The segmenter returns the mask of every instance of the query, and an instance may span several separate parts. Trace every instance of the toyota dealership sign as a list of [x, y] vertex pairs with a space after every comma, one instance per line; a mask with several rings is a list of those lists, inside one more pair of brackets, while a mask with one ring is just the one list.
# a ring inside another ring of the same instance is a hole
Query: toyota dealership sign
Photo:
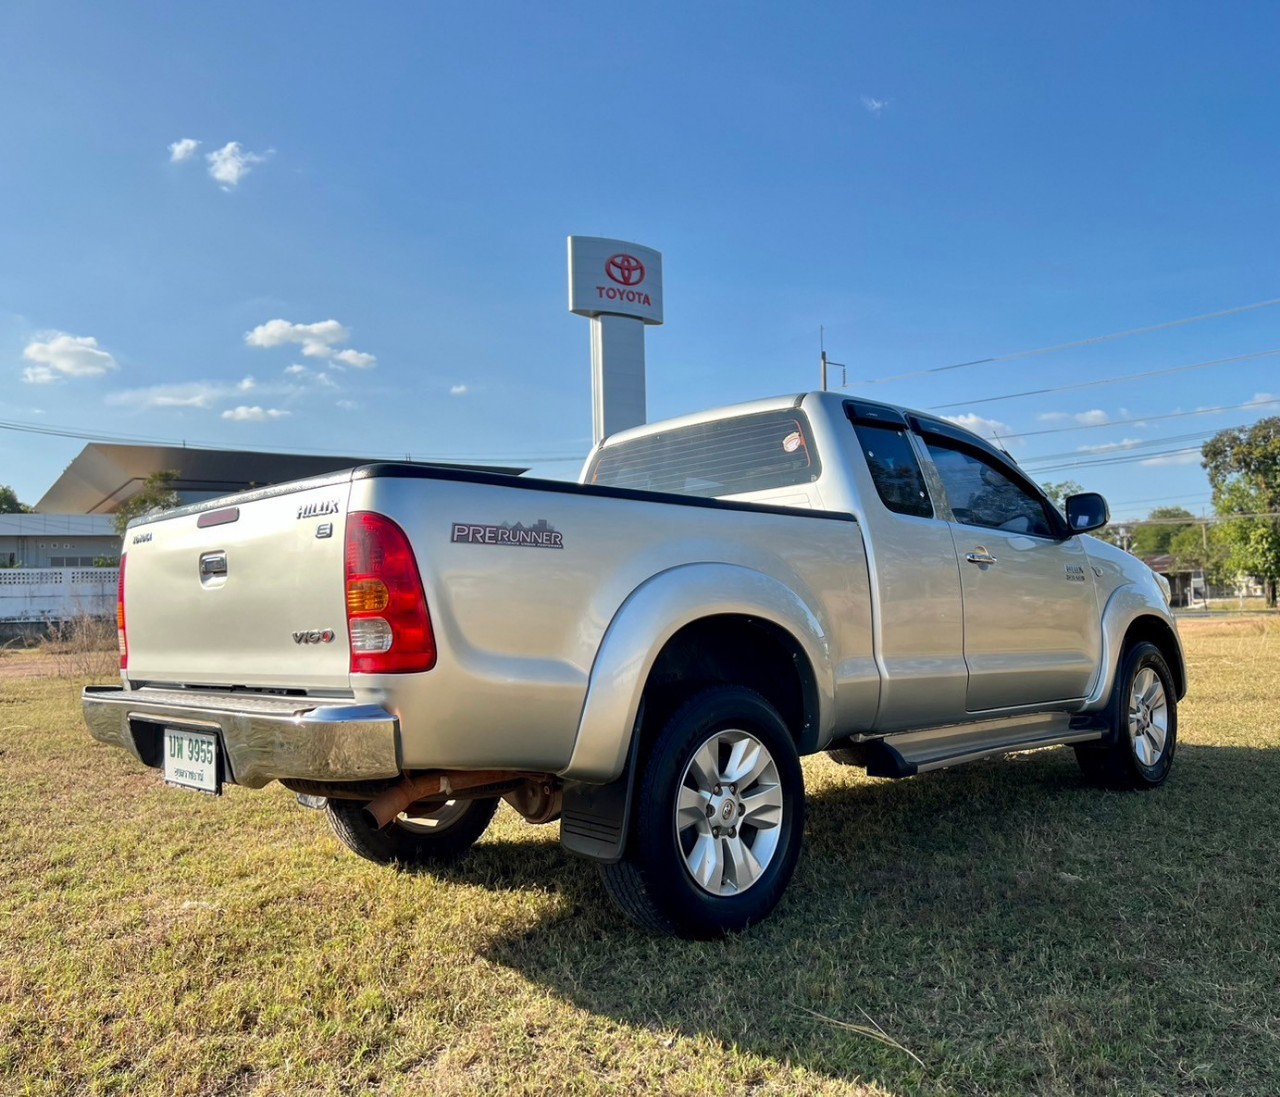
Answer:
[[661, 252], [625, 241], [571, 235], [568, 239], [569, 259], [569, 307], [572, 312], [586, 316], [614, 315], [636, 318], [647, 324], [662, 324], [663, 318]]

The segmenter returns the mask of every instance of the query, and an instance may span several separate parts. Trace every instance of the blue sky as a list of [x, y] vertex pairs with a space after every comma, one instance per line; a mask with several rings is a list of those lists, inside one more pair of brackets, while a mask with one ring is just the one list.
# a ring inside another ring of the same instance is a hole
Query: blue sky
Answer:
[[1073, 479], [1107, 494], [1120, 518], [1179, 501], [1199, 513], [1210, 495], [1194, 446], [1211, 432], [1280, 413], [1280, 354], [1034, 397], [990, 398], [1280, 350], [1280, 304], [1044, 354], [886, 381], [932, 368], [1074, 342], [1280, 298], [1280, 82], [1274, 73], [1280, 6], [1270, 4], [980, 5], [79, 4], [9, 0], [0, 16], [0, 480], [34, 503], [85, 442], [11, 429], [13, 425], [262, 449], [531, 462], [543, 473], [571, 476], [590, 443], [588, 324], [566, 309], [564, 237], [574, 232], [640, 241], [664, 252], [666, 324], [647, 333], [650, 418], [816, 386], [819, 325], [831, 358], [849, 364], [850, 392], [982, 419], [1039, 480]]

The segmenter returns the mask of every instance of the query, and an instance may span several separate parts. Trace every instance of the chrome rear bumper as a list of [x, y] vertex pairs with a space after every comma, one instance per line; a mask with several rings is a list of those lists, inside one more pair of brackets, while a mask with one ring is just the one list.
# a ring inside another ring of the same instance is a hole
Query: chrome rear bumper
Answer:
[[298, 778], [329, 781], [355, 781], [399, 776], [398, 719], [380, 707], [296, 697], [273, 697], [146, 688], [128, 691], [117, 687], [87, 687], [82, 694], [83, 712], [93, 738], [123, 748], [147, 766], [161, 767], [162, 728], [175, 725], [218, 732], [225, 754], [227, 781], [257, 789], [278, 778]]

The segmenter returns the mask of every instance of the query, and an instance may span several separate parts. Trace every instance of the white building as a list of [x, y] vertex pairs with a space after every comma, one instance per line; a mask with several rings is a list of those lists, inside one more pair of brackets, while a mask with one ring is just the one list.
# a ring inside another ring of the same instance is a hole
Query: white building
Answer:
[[115, 532], [112, 516], [107, 515], [20, 513], [16, 514], [0, 514], [0, 569], [20, 567], [32, 568], [93, 567], [95, 562], [108, 561], [113, 566], [119, 561], [121, 540]]

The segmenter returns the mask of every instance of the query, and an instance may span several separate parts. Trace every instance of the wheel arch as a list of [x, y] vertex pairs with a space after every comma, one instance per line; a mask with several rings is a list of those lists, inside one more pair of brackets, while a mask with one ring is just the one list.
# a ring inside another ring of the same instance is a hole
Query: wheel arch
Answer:
[[561, 775], [568, 779], [601, 783], [616, 779], [624, 770], [643, 705], [647, 725], [671, 694], [688, 695], [679, 685], [742, 684], [757, 690], [775, 705], [795, 735], [799, 753], [813, 752], [829, 738], [834, 704], [834, 679], [828, 634], [817, 614], [797, 593], [773, 577], [736, 565], [708, 563], [683, 565], [653, 577], [634, 591], [610, 622], [593, 666], [572, 755]]
[[1187, 687], [1186, 670], [1180, 642], [1172, 627], [1160, 618], [1149, 614], [1136, 618], [1126, 631], [1120, 651], [1121, 655], [1137, 643], [1150, 642], [1160, 650], [1174, 679], [1175, 697], [1179, 701], [1185, 696]]
[[770, 619], [731, 613], [703, 617], [688, 623], [670, 637], [655, 660], [645, 683], [643, 698], [645, 716], [640, 731], [647, 739], [682, 703], [697, 692], [714, 685], [745, 685], [762, 696], [777, 710], [802, 755], [817, 750], [820, 705], [817, 681], [805, 649], [790, 632]]
[[1165, 608], [1154, 606], [1141, 590], [1131, 584], [1118, 588], [1109, 598], [1102, 616], [1102, 649], [1099, 674], [1084, 707], [1085, 711], [1099, 711], [1108, 704], [1124, 653], [1134, 644], [1147, 641], [1156, 645], [1162, 653], [1174, 679], [1176, 699], [1180, 700], [1186, 694], [1187, 678], [1185, 662], [1175, 623]]

